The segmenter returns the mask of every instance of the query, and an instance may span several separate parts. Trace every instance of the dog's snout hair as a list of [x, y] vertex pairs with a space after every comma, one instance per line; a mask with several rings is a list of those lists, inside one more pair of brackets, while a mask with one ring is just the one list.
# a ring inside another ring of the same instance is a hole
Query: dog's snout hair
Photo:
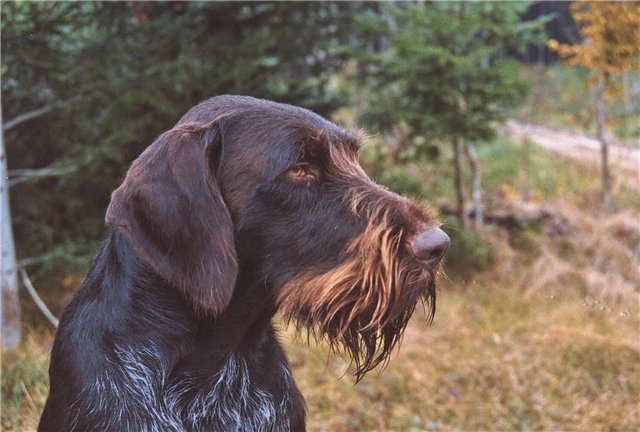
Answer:
[[172, 129], [164, 133], [134, 161], [121, 185], [113, 194], [105, 219], [111, 228], [95, 264], [62, 317], [53, 348], [50, 372], [51, 389], [40, 424], [40, 431], [225, 431], [304, 431], [305, 406], [272, 323], [276, 313], [319, 338], [326, 339], [334, 350], [344, 353], [353, 361], [356, 381], [378, 365], [387, 362], [418, 302], [427, 303], [429, 321], [435, 312], [438, 263], [449, 242], [440, 232], [436, 213], [427, 206], [399, 196], [371, 180], [360, 165], [358, 154], [362, 139], [359, 131], [347, 131], [305, 109], [247, 97], [221, 96], [204, 101], [188, 112]]
[[417, 303], [423, 300], [428, 306], [428, 321], [435, 315], [436, 295], [435, 284], [437, 273], [415, 261], [406, 245], [419, 226], [437, 224], [432, 212], [428, 209], [399, 196], [372, 182], [355, 162], [347, 163], [340, 161], [338, 165], [354, 169], [343, 176], [355, 181], [345, 184], [341, 205], [348, 209], [357, 222], [349, 239], [339, 253], [340, 259], [334, 267], [322, 268], [311, 264], [285, 284], [278, 292], [278, 305], [285, 317], [296, 322], [298, 327], [309, 329], [317, 336], [326, 338], [334, 349], [346, 352], [354, 362], [357, 379], [386, 360], [398, 341]]

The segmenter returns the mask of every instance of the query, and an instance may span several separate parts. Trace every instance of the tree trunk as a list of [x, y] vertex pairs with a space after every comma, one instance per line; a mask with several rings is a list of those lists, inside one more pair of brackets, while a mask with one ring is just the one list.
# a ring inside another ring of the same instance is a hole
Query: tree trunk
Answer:
[[606, 118], [605, 111], [604, 94], [607, 89], [609, 82], [609, 77], [606, 72], [595, 96], [595, 114], [597, 138], [601, 145], [601, 165], [602, 187], [602, 199], [604, 206], [607, 211], [613, 210], [611, 195], [611, 184], [608, 159], [609, 157], [609, 145], [605, 135], [605, 122]]
[[481, 169], [478, 154], [473, 144], [467, 143], [465, 146], [465, 153], [469, 162], [472, 172], [472, 205], [474, 213], [474, 223], [475, 227], [479, 227], [484, 224], [483, 211], [481, 199], [482, 192], [481, 189]]
[[[9, 204], [9, 190], [7, 178], [7, 164], [4, 140], [4, 132], [0, 130], [0, 225], [0, 284], [1, 288], [0, 303], [0, 320], [2, 324], [2, 344], [3, 348], [15, 347], [20, 343], [21, 335], [20, 309], [18, 288], [17, 267]], [[2, 122], [2, 115], [0, 111], [0, 125]]]
[[454, 157], [455, 181], [457, 204], [456, 210], [461, 227], [465, 229], [469, 227], [469, 223], [468, 216], [466, 211], [464, 186], [463, 175], [464, 144], [460, 138], [454, 138]]

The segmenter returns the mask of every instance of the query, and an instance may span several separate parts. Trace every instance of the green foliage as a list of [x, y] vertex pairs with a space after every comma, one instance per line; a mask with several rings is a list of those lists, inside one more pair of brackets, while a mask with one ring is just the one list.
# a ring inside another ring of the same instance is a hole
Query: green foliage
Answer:
[[494, 263], [495, 255], [495, 250], [491, 243], [485, 241], [477, 231], [462, 229], [454, 218], [448, 217], [444, 219], [443, 228], [447, 232], [451, 239], [451, 245], [445, 257], [445, 273], [449, 275], [453, 275], [457, 278], [467, 279], [477, 272], [487, 269]]
[[[510, 50], [520, 50], [542, 30], [543, 18], [532, 22], [522, 22], [520, 16], [526, 9], [528, 3], [504, 3], [499, 5], [490, 3], [444, 2], [424, 3], [400, 3], [388, 5], [385, 12], [378, 20], [379, 37], [383, 37], [385, 47], [374, 54], [368, 52], [359, 56], [358, 78], [362, 76], [362, 69], [367, 70], [363, 83], [368, 99], [367, 108], [361, 117], [363, 122], [375, 130], [400, 136], [395, 151], [395, 161], [411, 157], [414, 162], [425, 156], [435, 143], [454, 143], [457, 154], [453, 159], [456, 188], [457, 213], [463, 226], [467, 225], [462, 163], [464, 144], [491, 140], [495, 136], [494, 124], [506, 120], [508, 111], [523, 102], [528, 85], [520, 79], [517, 64], [505, 55]], [[360, 24], [365, 34], [371, 34], [375, 28], [375, 19], [368, 16]]]
[[345, 102], [345, 95], [332, 89], [330, 79], [342, 65], [343, 55], [331, 48], [349, 37], [346, 27], [349, 11], [357, 6], [346, 4], [259, 2], [122, 2], [2, 2], [2, 112], [5, 122], [43, 107], [50, 107], [49, 112], [5, 131], [9, 170], [51, 168], [66, 171], [66, 175], [29, 179], [13, 186], [11, 192], [15, 236], [19, 258], [36, 258], [53, 266], [68, 267], [57, 258], [91, 257], [104, 230], [104, 213], [111, 192], [120, 182], [128, 165], [154, 138], [176, 122], [185, 111], [199, 101], [217, 94], [246, 94], [304, 106], [326, 115]]
[[511, 241], [511, 245], [518, 249], [529, 251], [535, 251], [538, 245], [538, 241], [543, 231], [544, 225], [539, 223], [532, 226], [528, 227], [514, 232]]
[[[527, 147], [524, 143], [500, 138], [491, 141], [479, 149], [479, 155], [484, 167], [483, 185], [486, 195], [504, 195], [508, 199], [521, 199], [527, 190], [531, 201], [536, 202], [551, 200], [558, 200], [573, 203], [585, 208], [593, 208], [593, 195], [597, 192], [594, 183], [593, 166], [575, 161], [569, 163], [567, 158], [532, 144]], [[613, 200], [622, 208], [637, 211], [640, 207], [637, 189], [621, 181], [620, 186], [614, 190]]]
[[408, 173], [404, 166], [398, 165], [384, 171], [380, 175], [375, 178], [376, 181], [386, 186], [390, 189], [399, 194], [419, 199], [427, 199], [427, 192], [425, 188], [425, 185], [421, 179]]
[[[506, 50], [522, 48], [526, 42], [533, 40], [544, 21], [520, 22], [519, 15], [528, 5], [520, 3], [493, 4], [489, 3], [435, 3], [426, 4], [396, 4], [387, 6], [387, 14], [378, 19], [377, 26], [379, 33], [389, 36], [385, 49], [377, 54], [365, 54], [359, 58], [368, 71], [369, 101], [363, 120], [376, 130], [389, 131], [402, 122], [408, 126], [412, 135], [424, 137], [430, 140], [441, 138], [447, 141], [455, 137], [474, 140], [488, 140], [494, 135], [493, 122], [504, 120], [509, 109], [523, 101], [527, 86], [520, 78], [516, 64], [505, 56]], [[370, 34], [375, 27], [372, 16], [359, 22], [364, 34]]]

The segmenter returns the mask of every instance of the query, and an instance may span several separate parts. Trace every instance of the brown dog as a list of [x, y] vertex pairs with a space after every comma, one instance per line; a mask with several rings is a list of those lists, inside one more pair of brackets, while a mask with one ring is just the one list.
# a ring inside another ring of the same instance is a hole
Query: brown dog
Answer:
[[435, 281], [439, 263], [450, 242], [429, 210], [374, 183], [358, 164], [359, 138], [307, 110], [248, 97], [222, 96], [204, 101], [186, 114], [173, 129], [163, 134], [133, 163], [122, 185], [113, 193], [106, 219], [112, 227], [91, 271], [63, 315], [52, 352], [50, 372], [51, 388], [39, 431], [304, 431], [305, 406], [271, 322], [276, 311], [346, 351], [353, 360], [357, 379], [389, 357], [418, 301], [426, 300], [435, 312]]

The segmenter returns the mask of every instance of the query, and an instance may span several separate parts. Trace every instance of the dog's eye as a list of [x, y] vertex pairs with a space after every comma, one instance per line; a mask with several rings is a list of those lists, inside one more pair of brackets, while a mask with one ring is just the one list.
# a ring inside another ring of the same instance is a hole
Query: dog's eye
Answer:
[[288, 177], [297, 180], [312, 180], [317, 178], [319, 173], [317, 168], [311, 166], [307, 164], [298, 164], [288, 169], [286, 173]]

